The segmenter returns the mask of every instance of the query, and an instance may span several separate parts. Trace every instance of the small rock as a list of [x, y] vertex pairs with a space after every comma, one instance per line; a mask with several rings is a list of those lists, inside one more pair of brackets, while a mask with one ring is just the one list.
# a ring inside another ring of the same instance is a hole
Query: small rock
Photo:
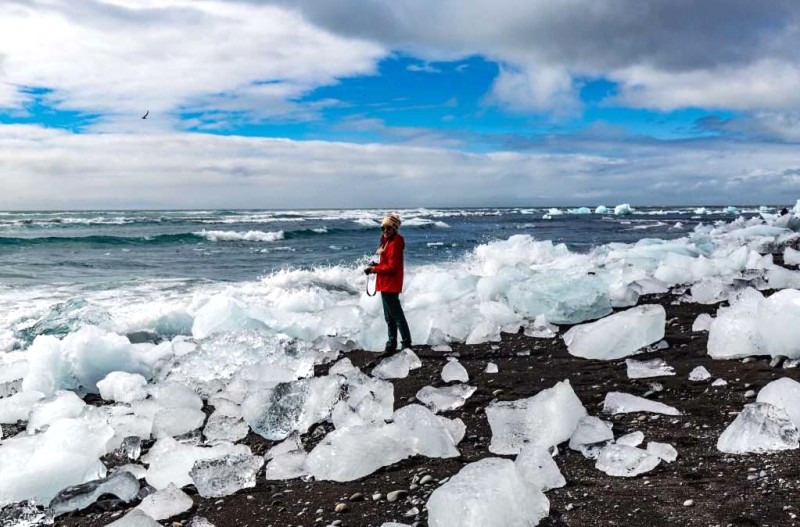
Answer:
[[409, 486], [409, 490], [412, 491], [417, 490], [419, 487], [420, 486], [416, 484], [412, 484]]
[[771, 359], [770, 364], [769, 362], [770, 367], [775, 368], [780, 367], [783, 362], [787, 357], [781, 355], [777, 355]]
[[358, 502], [363, 501], [365, 500], [365, 496], [361, 492], [357, 492], [350, 496], [349, 501], [352, 502]]
[[744, 397], [747, 398], [752, 398], [756, 396], [756, 392], [753, 390], [749, 390], [745, 392]]
[[338, 513], [343, 513], [348, 511], [349, 507], [347, 503], [341, 502], [337, 503], [334, 510]]
[[683, 506], [688, 507], [690, 507], [694, 505], [694, 501], [692, 499], [688, 499], [683, 502]]
[[397, 490], [389, 492], [386, 497], [387, 501], [394, 502], [406, 498], [408, 495], [408, 491], [403, 489], [399, 489], [401, 490]]
[[418, 515], [419, 514], [419, 510], [417, 507], [413, 507], [404, 513], [404, 517], [409, 517]]
[[565, 507], [566, 512], [567, 511], [569, 511], [573, 510], [574, 506], [572, 503], [568, 503]]
[[372, 500], [375, 501], [379, 501], [383, 499], [384, 499], [384, 495], [381, 493], [377, 492], [372, 495]]
[[425, 475], [420, 479], [419, 484], [424, 485], [430, 483], [434, 481], [433, 477], [430, 475]]

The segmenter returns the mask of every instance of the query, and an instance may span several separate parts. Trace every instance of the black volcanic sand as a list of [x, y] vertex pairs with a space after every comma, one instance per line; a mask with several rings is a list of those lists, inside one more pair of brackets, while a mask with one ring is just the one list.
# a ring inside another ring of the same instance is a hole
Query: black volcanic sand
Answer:
[[[483, 409], [494, 399], [511, 400], [529, 397], [567, 378], [589, 413], [613, 422], [615, 436], [642, 430], [647, 440], [671, 443], [678, 451], [678, 459], [671, 464], [663, 463], [647, 474], [632, 478], [610, 477], [594, 468], [594, 463], [562, 444], [556, 459], [568, 485], [546, 492], [551, 504], [550, 516], [539, 524], [545, 526], [646, 526], [661, 525], [702, 526], [795, 526], [794, 514], [800, 515], [800, 449], [766, 455], [725, 455], [716, 449], [717, 439], [749, 400], [744, 397], [747, 390], [757, 391], [771, 381], [784, 376], [799, 379], [800, 369], [770, 368], [768, 357], [725, 361], [712, 359], [706, 354], [707, 332], [692, 333], [691, 325], [699, 313], [715, 314], [718, 307], [676, 302], [677, 296], [668, 294], [641, 298], [639, 304], [660, 303], [667, 309], [666, 340], [670, 348], [636, 358], [662, 357], [675, 368], [676, 376], [637, 380], [627, 379], [625, 360], [605, 361], [586, 360], [570, 356], [561, 338], [535, 339], [519, 334], [503, 336], [502, 342], [473, 345], [454, 344], [453, 350], [470, 374], [470, 384], [479, 387], [463, 408], [443, 415], [462, 418], [468, 431], [460, 445], [461, 457], [453, 459], [433, 459], [417, 456], [382, 469], [365, 478], [348, 483], [291, 481], [267, 482], [261, 470], [256, 487], [222, 499], [202, 499], [191, 486], [184, 489], [195, 499], [194, 509], [165, 523], [187, 525], [194, 516], [203, 516], [217, 526], [324, 526], [339, 520], [344, 527], [378, 526], [389, 521], [426, 526], [427, 513], [423, 506], [438, 482], [413, 487], [408, 497], [395, 502], [373, 501], [372, 494], [410, 488], [420, 476], [431, 475], [436, 481], [453, 475], [468, 463], [493, 455], [487, 450], [492, 435]], [[612, 416], [600, 414], [606, 392], [621, 391], [643, 396], [655, 380], [664, 388], [648, 398], [671, 405], [684, 413], [678, 417], [641, 413]], [[415, 392], [427, 385], [444, 386], [439, 375], [447, 357], [426, 347], [415, 347], [424, 365], [405, 379], [394, 380], [396, 409], [414, 401]], [[96, 504], [86, 510], [59, 518], [56, 524], [72, 526], [101, 526], [122, 515], [129, 506], [105, 512]], [[362, 351], [347, 354], [354, 364], [369, 372], [380, 356]], [[260, 455], [274, 444], [252, 433], [243, 441]], [[303, 437], [308, 450], [332, 427], [320, 424]], [[702, 364], [713, 374], [709, 381], [689, 382], [689, 371]], [[483, 373], [488, 361], [498, 364], [498, 374]], [[718, 377], [727, 380], [727, 386], [711, 387], [711, 382]], [[339, 502], [346, 502], [348, 510], [339, 514], [333, 510]], [[416, 502], [419, 514], [404, 517]], [[361, 493], [366, 499], [349, 501], [355, 493]], [[318, 374], [324, 374], [328, 366], [318, 368]]]

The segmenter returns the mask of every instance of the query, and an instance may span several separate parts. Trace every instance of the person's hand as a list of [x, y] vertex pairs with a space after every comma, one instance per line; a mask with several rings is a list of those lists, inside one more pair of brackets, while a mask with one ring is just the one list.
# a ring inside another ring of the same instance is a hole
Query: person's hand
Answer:
[[367, 275], [371, 274], [373, 271], [371, 266], [369, 266], [364, 269], [364, 273]]

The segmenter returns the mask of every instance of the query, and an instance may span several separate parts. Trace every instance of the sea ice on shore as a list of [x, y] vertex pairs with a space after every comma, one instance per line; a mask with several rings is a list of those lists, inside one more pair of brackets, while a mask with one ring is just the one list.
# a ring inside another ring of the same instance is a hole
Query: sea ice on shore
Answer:
[[664, 336], [666, 313], [662, 305], [642, 305], [611, 315], [597, 321], [574, 326], [567, 331], [563, 337], [570, 354], [584, 358], [610, 360], [628, 356], [645, 346], [661, 340]]
[[394, 423], [398, 425], [402, 433], [413, 440], [413, 448], [416, 453], [429, 457], [442, 458], [456, 457], [461, 455], [455, 446], [457, 442], [441, 418], [435, 415], [428, 409], [420, 405], [413, 404], [401, 408], [394, 412], [392, 419]]
[[306, 464], [307, 471], [317, 479], [342, 482], [355, 480], [370, 474], [382, 467], [398, 462], [414, 454], [412, 441], [404, 434], [402, 428], [394, 423], [380, 426], [353, 426], [332, 431], [307, 455]]
[[189, 474], [199, 494], [207, 498], [217, 498], [230, 495], [242, 489], [254, 487], [256, 483], [256, 475], [264, 464], [264, 458], [244, 452], [240, 452], [213, 458], [200, 459], [195, 462]]
[[646, 451], [632, 446], [611, 443], [602, 448], [599, 454], [595, 465], [597, 469], [611, 476], [622, 477], [633, 477], [654, 469], [660, 463], [661, 458]]
[[667, 463], [671, 463], [677, 459], [678, 453], [676, 449], [670, 444], [650, 441], [647, 445], [646, 451], [651, 454], [657, 456]]
[[446, 363], [441, 372], [441, 377], [444, 382], [460, 382], [464, 383], [468, 382], [469, 378], [468, 372], [458, 360], [451, 360]]
[[372, 370], [372, 376], [382, 379], [396, 379], [408, 377], [409, 371], [421, 367], [421, 362], [414, 352], [409, 349], [405, 349], [389, 357], [382, 359], [380, 363]]
[[73, 392], [69, 391], [58, 391], [51, 397], [38, 401], [31, 409], [28, 419], [27, 432], [31, 434], [43, 429], [59, 419], [66, 418], [74, 418], [78, 417], [86, 406], [85, 402]]
[[758, 402], [745, 405], [744, 409], [736, 418], [723, 432], [718, 440], [717, 445], [718, 450], [728, 453], [759, 453], [793, 449], [797, 449], [800, 444], [798, 440], [798, 430], [791, 420], [786, 411], [771, 404], [763, 402]]
[[587, 459], [596, 459], [600, 449], [614, 439], [611, 424], [602, 420], [598, 417], [586, 415], [580, 419], [569, 441], [569, 448], [581, 452]]
[[565, 441], [571, 437], [579, 422], [588, 413], [574, 392], [568, 380], [564, 380], [552, 387], [541, 391], [533, 397], [512, 401], [494, 401], [488, 405], [485, 411], [492, 431], [492, 436], [489, 451], [496, 454], [518, 454], [524, 443], [528, 442], [543, 447], [549, 447]]
[[148, 483], [157, 489], [163, 489], [172, 484], [181, 487], [192, 483], [190, 472], [197, 461], [202, 459], [217, 458], [232, 454], [251, 454], [250, 449], [244, 445], [232, 445], [228, 443], [222, 443], [209, 447], [201, 447], [188, 444], [180, 443], [169, 436], [158, 440], [141, 460], [149, 466], [145, 478]]
[[169, 486], [145, 497], [135, 509], [144, 513], [148, 516], [156, 520], [165, 520], [187, 511], [193, 507], [193, 500], [185, 493], [173, 484]]
[[102, 494], [112, 494], [122, 501], [129, 502], [136, 498], [140, 488], [137, 478], [127, 471], [118, 471], [108, 477], [63, 489], [51, 500], [49, 507], [55, 515], [59, 515], [76, 510], [81, 510], [93, 504]]
[[690, 372], [689, 377], [689, 381], [703, 381], [709, 379], [711, 376], [710, 372], [703, 366], [697, 366]]
[[456, 384], [441, 388], [437, 388], [430, 386], [426, 386], [419, 390], [416, 395], [416, 399], [429, 408], [435, 413], [454, 410], [463, 406], [468, 398], [476, 391], [476, 387], [463, 384]]
[[800, 383], [787, 377], [784, 377], [773, 381], [764, 386], [757, 395], [756, 402], [765, 403], [769, 403], [785, 411], [795, 426], [800, 430]]
[[429, 513], [428, 520], [430, 527], [483, 527], [494, 525], [508, 527], [529, 527], [537, 525], [541, 519], [549, 515], [549, 501], [539, 489], [529, 484], [520, 473], [515, 463], [507, 459], [493, 458], [486, 458], [467, 465], [432, 493], [427, 503]]
[[627, 373], [628, 378], [633, 379], [648, 378], [664, 376], [671, 376], [675, 375], [673, 367], [669, 365], [663, 359], [658, 358], [645, 361], [640, 361], [632, 359], [626, 359]]
[[544, 492], [551, 489], [566, 486], [566, 481], [551, 454], [546, 448], [529, 443], [524, 445], [515, 460], [515, 466], [518, 472], [528, 485]]
[[708, 331], [711, 323], [713, 319], [709, 314], [705, 313], [700, 313], [696, 318], [692, 326], [692, 332]]
[[161, 524], [156, 521], [150, 516], [137, 508], [135, 508], [121, 518], [107, 525], [106, 527], [161, 527]]
[[146, 398], [148, 394], [146, 389], [147, 381], [142, 375], [138, 374], [119, 371], [114, 371], [105, 376], [103, 379], [97, 382], [97, 386], [101, 397], [105, 400], [127, 403]]
[[625, 393], [621, 392], [608, 392], [604, 400], [603, 411], [614, 415], [623, 413], [644, 412], [648, 412], [674, 416], [682, 414], [675, 408], [662, 403]]
[[43, 393], [34, 390], [17, 392], [9, 397], [0, 398], [0, 424], [15, 424], [19, 421], [27, 421], [32, 408], [45, 397]]

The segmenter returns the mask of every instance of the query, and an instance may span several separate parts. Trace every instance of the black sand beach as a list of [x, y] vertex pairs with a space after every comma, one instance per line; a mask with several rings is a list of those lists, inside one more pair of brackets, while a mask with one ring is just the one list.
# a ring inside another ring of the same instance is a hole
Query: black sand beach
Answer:
[[[679, 453], [675, 463], [661, 463], [655, 470], [634, 478], [612, 478], [594, 468], [594, 463], [562, 444], [555, 459], [568, 485], [546, 492], [551, 504], [550, 516], [539, 524], [545, 526], [634, 526], [657, 525], [707, 526], [783, 526], [800, 524], [794, 517], [800, 509], [796, 502], [800, 480], [800, 450], [764, 455], [726, 455], [716, 449], [717, 438], [748, 401], [744, 394], [783, 376], [800, 379], [800, 370], [771, 367], [769, 358], [722, 361], [711, 359], [706, 353], [707, 332], [692, 333], [691, 325], [699, 313], [715, 313], [718, 306], [675, 302], [678, 295], [666, 294], [641, 298], [639, 304], [658, 303], [665, 307], [668, 319], [665, 338], [670, 348], [648, 354], [647, 358], [662, 357], [675, 368], [676, 376], [637, 380], [628, 380], [624, 361], [593, 361], [569, 356], [562, 339], [535, 339], [519, 334], [503, 336], [502, 343], [452, 346], [478, 389], [462, 408], [445, 415], [463, 419], [468, 431], [459, 446], [461, 458], [433, 459], [417, 456], [388, 467], [358, 481], [346, 483], [294, 480], [267, 483], [261, 470], [256, 487], [222, 499], [202, 499], [192, 487], [185, 488], [196, 504], [189, 513], [169, 520], [166, 525], [189, 525], [197, 515], [219, 526], [323, 526], [333, 524], [348, 527], [379, 526], [388, 521], [420, 526], [427, 525], [425, 502], [440, 480], [453, 475], [468, 463], [493, 455], [488, 450], [491, 433], [484, 411], [489, 401], [526, 398], [567, 378], [590, 414], [613, 421], [615, 436], [639, 430], [649, 440], [671, 443]], [[647, 397], [677, 407], [684, 415], [674, 417], [645, 413], [601, 415], [602, 401], [608, 391], [622, 391], [643, 396], [656, 380], [664, 389]], [[395, 380], [395, 408], [414, 402], [414, 394], [425, 385], [443, 386], [440, 375], [447, 356], [423, 346], [415, 348], [424, 365], [404, 379]], [[121, 516], [130, 506], [101, 501], [88, 509], [58, 518], [57, 525], [89, 527], [102, 526]], [[377, 361], [377, 354], [359, 351], [347, 355], [355, 365], [368, 371]], [[274, 444], [251, 432], [244, 442], [261, 455]], [[303, 436], [307, 450], [319, 441], [332, 426], [322, 424]], [[689, 371], [702, 364], [713, 374], [708, 381], [690, 382]], [[384, 496], [395, 490], [408, 491], [407, 496], [389, 503]], [[498, 374], [483, 373], [488, 360], [499, 365]], [[727, 386], [711, 387], [711, 382], [718, 377], [727, 380]]]

